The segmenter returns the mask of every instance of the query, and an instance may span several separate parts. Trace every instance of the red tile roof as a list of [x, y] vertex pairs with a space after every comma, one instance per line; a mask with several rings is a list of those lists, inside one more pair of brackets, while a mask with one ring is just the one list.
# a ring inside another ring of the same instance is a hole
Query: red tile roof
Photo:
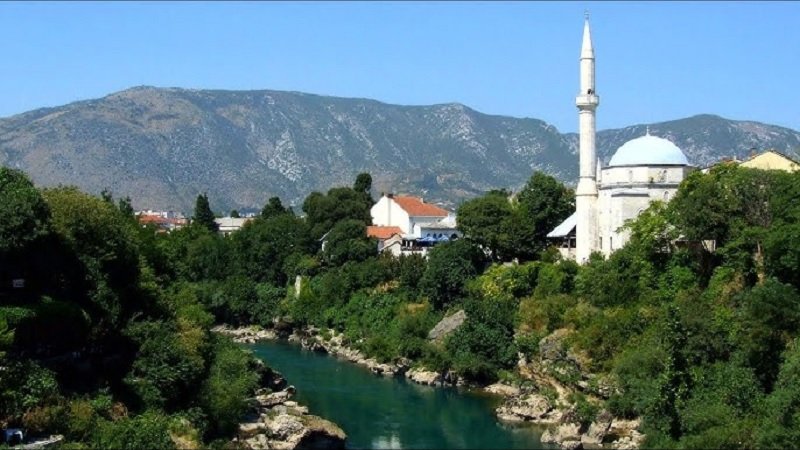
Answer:
[[166, 218], [156, 215], [143, 215], [138, 216], [139, 223], [144, 224], [153, 223], [159, 225], [165, 225], [169, 224], [178, 225], [186, 225], [186, 219], [172, 218]]
[[448, 216], [448, 211], [431, 204], [425, 204], [421, 198], [408, 196], [394, 196], [393, 199], [397, 204], [411, 216], [438, 217], [444, 217]]
[[402, 230], [396, 226], [367, 226], [367, 237], [374, 237], [383, 240], [387, 239], [396, 234], [402, 234]]

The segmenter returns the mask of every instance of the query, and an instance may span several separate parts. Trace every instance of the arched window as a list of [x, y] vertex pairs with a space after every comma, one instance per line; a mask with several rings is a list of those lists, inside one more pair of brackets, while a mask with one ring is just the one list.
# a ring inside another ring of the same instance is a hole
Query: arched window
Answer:
[[664, 191], [663, 196], [663, 198], [665, 202], [669, 200], [669, 191]]

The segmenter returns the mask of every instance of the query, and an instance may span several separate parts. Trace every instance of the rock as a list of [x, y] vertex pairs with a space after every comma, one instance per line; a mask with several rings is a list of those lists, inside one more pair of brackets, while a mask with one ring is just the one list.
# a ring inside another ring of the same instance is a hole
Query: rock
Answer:
[[580, 442], [581, 436], [580, 430], [581, 426], [577, 423], [564, 423], [559, 425], [555, 431], [555, 438], [557, 442], [572, 441], [576, 441]]
[[267, 408], [271, 408], [278, 405], [282, 404], [294, 396], [295, 390], [293, 386], [289, 386], [286, 390], [278, 392], [274, 392], [269, 394], [263, 395], [259, 395], [255, 397], [256, 402], [262, 407]]
[[495, 383], [484, 388], [485, 391], [490, 393], [507, 397], [511, 397], [520, 394], [520, 389], [516, 387], [500, 383]]
[[534, 393], [519, 397], [508, 399], [505, 404], [496, 409], [496, 414], [501, 418], [508, 420], [510, 417], [512, 421], [537, 421], [543, 417], [552, 410], [552, 406], [548, 400], [543, 396]]
[[418, 384], [428, 385], [432, 385], [441, 384], [442, 379], [439, 373], [425, 370], [420, 368], [416, 368], [410, 370], [405, 373], [405, 377]]
[[462, 310], [460, 310], [449, 316], [444, 318], [438, 323], [434, 327], [428, 334], [428, 339], [439, 342], [443, 340], [448, 334], [454, 331], [461, 326], [466, 318], [466, 313]]
[[619, 437], [611, 444], [614, 448], [625, 449], [638, 449], [646, 437], [637, 430], [640, 424], [640, 419], [631, 420], [613, 419], [607, 432], [607, 434], [617, 436]]
[[556, 443], [556, 438], [554, 433], [551, 428], [550, 430], [548, 427], [548, 429], [544, 431], [540, 438], [540, 442], [543, 443]]
[[583, 445], [581, 441], [573, 440], [567, 440], [569, 441], [564, 441], [559, 444], [561, 449], [568, 450], [579, 450], [583, 448]]
[[244, 423], [240, 423], [238, 429], [238, 436], [242, 439], [246, 439], [254, 436], [260, 432], [265, 429], [265, 424], [261, 422], [246, 422]]
[[563, 328], [557, 330], [541, 339], [539, 343], [539, 355], [542, 360], [556, 361], [566, 359], [566, 354], [563, 342], [565, 338], [571, 334], [572, 330]]
[[343, 431], [333, 423], [315, 416], [306, 416], [300, 417], [287, 414], [280, 414], [272, 419], [267, 425], [269, 440], [269, 448], [278, 449], [343, 449], [346, 437]]
[[583, 444], [596, 445], [600, 445], [607, 434], [613, 420], [611, 413], [606, 410], [601, 410], [597, 415], [595, 419], [591, 424], [585, 434], [581, 437], [581, 441]]
[[289, 441], [293, 438], [301, 434], [306, 430], [301, 419], [296, 416], [285, 414], [279, 414], [270, 421], [267, 425], [270, 437], [274, 440]]

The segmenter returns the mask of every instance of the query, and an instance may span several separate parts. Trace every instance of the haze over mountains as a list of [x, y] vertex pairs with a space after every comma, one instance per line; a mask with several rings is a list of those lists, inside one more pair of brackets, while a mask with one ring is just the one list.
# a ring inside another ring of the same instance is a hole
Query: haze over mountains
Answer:
[[[543, 120], [482, 114], [458, 103], [426, 106], [398, 106], [367, 99], [341, 98], [272, 90], [246, 91], [196, 90], [173, 88], [137, 87], [103, 97], [52, 108], [39, 109], [0, 120], [0, 164], [25, 170], [38, 185], [74, 184], [93, 194], [109, 187], [116, 197], [130, 196], [136, 208], [171, 209], [191, 212], [197, 193], [206, 192], [215, 211], [224, 213], [232, 209], [261, 208], [269, 197], [279, 195], [285, 203], [299, 205], [312, 190], [326, 191], [335, 185], [350, 185], [358, 172], [371, 172], [375, 192], [389, 191], [416, 194], [452, 207], [462, 200], [499, 186], [518, 190], [534, 170], [542, 170], [572, 184], [577, 176], [577, 133], [563, 134]], [[648, 125], [652, 134], [672, 140], [685, 152], [691, 164], [703, 166], [729, 156], [747, 157], [752, 150], [772, 148], [795, 158], [800, 150], [800, 131], [756, 122], [728, 120], [711, 114]], [[598, 152], [605, 162], [623, 142], [645, 134], [645, 124], [598, 132]]]

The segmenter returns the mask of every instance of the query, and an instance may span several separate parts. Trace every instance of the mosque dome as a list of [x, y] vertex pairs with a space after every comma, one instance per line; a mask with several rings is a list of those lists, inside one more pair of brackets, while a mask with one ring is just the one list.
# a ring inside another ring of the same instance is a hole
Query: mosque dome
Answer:
[[681, 149], [668, 140], [654, 136], [648, 135], [633, 139], [623, 144], [615, 153], [612, 157], [609, 163], [609, 167], [618, 166], [639, 166], [662, 165], [689, 165], [688, 161]]

